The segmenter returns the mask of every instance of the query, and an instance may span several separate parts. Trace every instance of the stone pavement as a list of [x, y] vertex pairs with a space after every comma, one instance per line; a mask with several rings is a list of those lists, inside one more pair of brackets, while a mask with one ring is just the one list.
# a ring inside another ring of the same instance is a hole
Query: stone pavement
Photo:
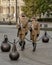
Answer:
[[[52, 65], [52, 39], [50, 39], [49, 43], [42, 43], [42, 41], [41, 40], [37, 42], [37, 47], [35, 52], [32, 52], [32, 47], [33, 49], [32, 44], [32, 43], [27, 41], [26, 39], [26, 44], [25, 49], [26, 50], [22, 51], [21, 52], [19, 44], [17, 43], [17, 49], [20, 54], [20, 58], [16, 61], [11, 61], [9, 58], [9, 53], [11, 52], [5, 53], [1, 52], [1, 49], [0, 52], [0, 65]], [[9, 39], [9, 41], [13, 42], [14, 37], [15, 38], [17, 42], [18, 39], [16, 36], [17, 30], [16, 29], [4, 28], [0, 28], [0, 46], [1, 44], [2, 43], [4, 34], [7, 34]], [[43, 30], [42, 32], [41, 30], [39, 38], [40, 37], [43, 35]], [[51, 37], [52, 33], [50, 30], [48, 33]], [[27, 38], [29, 39], [29, 34], [28, 32]]]
[[17, 47], [19, 54], [20, 52], [20, 57], [18, 61], [11, 61], [9, 58], [9, 53], [4, 53], [0, 51], [0, 65], [8, 65], [6, 64], [11, 65], [52, 65], [52, 44], [51, 43], [45, 44], [41, 43], [43, 44], [40, 43], [36, 45], [38, 46], [37, 47], [36, 52], [33, 53], [31, 47], [32, 49], [31, 45], [29, 45], [27, 46], [26, 44], [26, 49], [22, 52], [19, 47], [19, 46]]

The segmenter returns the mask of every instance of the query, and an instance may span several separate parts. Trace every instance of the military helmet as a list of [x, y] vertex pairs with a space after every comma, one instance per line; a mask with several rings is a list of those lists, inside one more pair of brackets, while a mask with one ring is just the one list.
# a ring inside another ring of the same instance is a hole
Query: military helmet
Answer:
[[34, 17], [33, 15], [32, 19], [36, 19], [35, 15]]
[[30, 19], [32, 20], [36, 20], [38, 19], [34, 16]]
[[25, 17], [25, 14], [23, 13], [20, 15], [23, 17]]

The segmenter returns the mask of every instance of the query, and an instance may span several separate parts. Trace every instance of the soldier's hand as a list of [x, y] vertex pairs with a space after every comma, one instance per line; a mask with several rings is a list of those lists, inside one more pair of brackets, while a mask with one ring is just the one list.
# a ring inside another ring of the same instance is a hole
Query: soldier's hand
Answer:
[[39, 37], [39, 34], [37, 34], [37, 37]]
[[24, 34], [27, 35], [29, 33], [27, 32]]
[[21, 30], [21, 27], [19, 27], [18, 30]]
[[32, 28], [30, 28], [30, 32], [32, 32]]

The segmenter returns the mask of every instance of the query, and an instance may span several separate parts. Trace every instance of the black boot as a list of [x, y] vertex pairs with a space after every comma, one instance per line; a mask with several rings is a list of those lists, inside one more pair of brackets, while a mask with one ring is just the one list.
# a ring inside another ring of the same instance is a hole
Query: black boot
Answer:
[[19, 45], [22, 46], [22, 41], [21, 42], [20, 40]]
[[33, 42], [33, 52], [35, 52], [36, 48], [36, 43]]
[[25, 41], [23, 41], [21, 49], [23, 51], [25, 48]]

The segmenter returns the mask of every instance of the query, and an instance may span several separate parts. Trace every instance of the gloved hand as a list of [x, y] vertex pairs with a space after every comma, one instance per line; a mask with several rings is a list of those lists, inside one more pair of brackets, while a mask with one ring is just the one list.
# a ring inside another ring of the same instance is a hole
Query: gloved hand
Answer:
[[27, 35], [29, 33], [27, 32], [24, 34]]
[[37, 34], [37, 38], [39, 35], [40, 34]]
[[18, 30], [21, 30], [21, 27], [19, 27]]
[[30, 28], [30, 32], [32, 32], [32, 28]]

